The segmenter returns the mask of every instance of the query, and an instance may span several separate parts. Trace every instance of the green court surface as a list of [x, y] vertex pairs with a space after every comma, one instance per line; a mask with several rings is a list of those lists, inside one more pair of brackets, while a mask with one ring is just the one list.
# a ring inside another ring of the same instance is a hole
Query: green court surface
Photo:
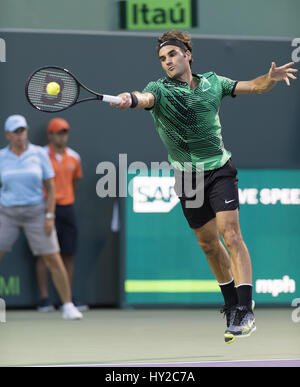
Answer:
[[0, 366], [93, 365], [165, 364], [163, 365], [184, 363], [187, 365], [199, 362], [215, 362], [243, 360], [300, 359], [300, 322], [293, 322], [292, 315], [293, 308], [257, 308], [255, 313], [257, 329], [250, 337], [237, 340], [231, 344], [225, 344], [223, 340], [225, 321], [217, 309], [197, 309], [134, 309], [130, 310], [108, 309], [93, 309], [84, 313], [84, 319], [80, 321], [63, 321], [60, 312], [40, 313], [33, 310], [9, 310], [6, 314], [6, 322], [0, 323]]

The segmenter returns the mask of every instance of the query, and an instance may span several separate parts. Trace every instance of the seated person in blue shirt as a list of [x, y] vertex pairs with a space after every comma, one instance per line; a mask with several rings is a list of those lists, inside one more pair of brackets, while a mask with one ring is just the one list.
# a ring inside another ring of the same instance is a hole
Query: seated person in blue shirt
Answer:
[[[10, 250], [17, 239], [21, 228], [23, 230], [33, 254], [37, 256], [42, 256], [45, 263], [51, 273], [53, 281], [63, 304], [63, 319], [81, 319], [82, 315], [73, 304], [71, 300], [71, 290], [66, 270], [61, 257], [54, 223], [55, 199], [54, 173], [50, 159], [42, 147], [31, 144], [28, 140], [28, 126], [25, 118], [20, 115], [11, 115], [5, 122], [4, 128], [6, 137], [9, 142], [8, 146], [0, 150], [0, 259]], [[47, 194], [45, 199], [43, 193], [44, 186]]]

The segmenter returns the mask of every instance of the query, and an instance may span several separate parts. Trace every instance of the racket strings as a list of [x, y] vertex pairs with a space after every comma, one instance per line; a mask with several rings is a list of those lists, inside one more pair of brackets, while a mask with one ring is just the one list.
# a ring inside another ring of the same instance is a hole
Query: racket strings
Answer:
[[[75, 79], [67, 72], [61, 69], [50, 68], [46, 68], [38, 71], [32, 76], [27, 86], [27, 95], [30, 102], [37, 108], [43, 111], [54, 112], [62, 110], [70, 106], [76, 102], [79, 94], [79, 87]], [[59, 84], [60, 90], [57, 95], [51, 95], [47, 93], [46, 88], [48, 83], [55, 82]]]

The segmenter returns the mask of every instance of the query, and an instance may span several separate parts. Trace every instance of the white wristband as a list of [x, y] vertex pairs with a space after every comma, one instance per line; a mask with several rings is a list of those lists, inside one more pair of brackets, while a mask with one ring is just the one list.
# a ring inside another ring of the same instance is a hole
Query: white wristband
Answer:
[[55, 215], [52, 213], [46, 213], [45, 216], [46, 219], [55, 219]]

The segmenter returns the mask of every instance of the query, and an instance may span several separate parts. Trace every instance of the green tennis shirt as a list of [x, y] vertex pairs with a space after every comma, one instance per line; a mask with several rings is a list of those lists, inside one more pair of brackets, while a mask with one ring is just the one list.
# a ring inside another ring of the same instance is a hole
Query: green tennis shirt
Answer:
[[142, 92], [151, 92], [155, 98], [155, 103], [150, 112], [154, 120], [156, 129], [168, 152], [168, 159], [172, 166], [182, 171], [192, 168], [193, 172], [197, 170], [197, 163], [204, 163], [204, 170], [211, 170], [222, 167], [228, 160], [231, 156], [230, 151], [226, 150], [223, 143], [221, 132], [221, 126], [219, 118], [219, 110], [222, 98], [229, 95], [234, 96], [234, 92], [237, 81], [224, 77], [218, 75], [213, 72], [209, 72], [202, 75], [192, 75], [200, 81], [198, 85], [193, 91], [187, 83], [172, 79], [168, 77], [149, 83]]

